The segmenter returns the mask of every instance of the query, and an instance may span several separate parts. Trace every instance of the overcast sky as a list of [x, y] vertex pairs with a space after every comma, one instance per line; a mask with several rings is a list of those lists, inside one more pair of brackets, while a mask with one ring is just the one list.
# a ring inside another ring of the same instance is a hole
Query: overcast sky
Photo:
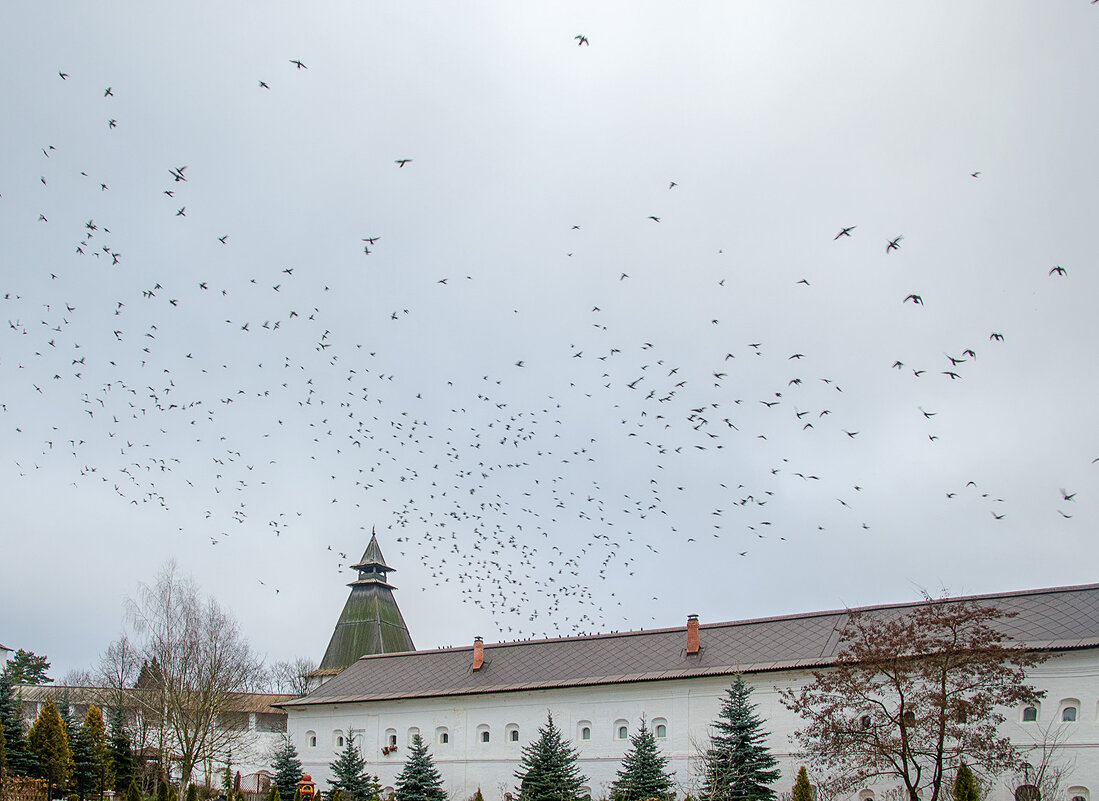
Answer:
[[0, 499], [3, 505], [0, 643], [49, 655], [56, 675], [91, 665], [123, 627], [122, 604], [170, 558], [237, 616], [253, 646], [271, 659], [322, 655], [374, 526], [417, 647], [679, 625], [693, 612], [708, 622], [918, 598], [920, 591], [993, 592], [1095, 581], [1099, 438], [1096, 408], [1097, 93], [1099, 7], [1084, 0], [890, 3], [846, 2], [548, 3], [14, 3], [0, 23]]

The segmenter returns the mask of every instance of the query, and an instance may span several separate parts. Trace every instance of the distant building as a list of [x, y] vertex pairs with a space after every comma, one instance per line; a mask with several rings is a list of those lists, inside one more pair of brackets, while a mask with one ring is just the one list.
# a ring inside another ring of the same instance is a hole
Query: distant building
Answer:
[[5, 666], [14, 650], [0, 644], [0, 669], [3, 669], [3, 666]]
[[[28, 726], [34, 722], [44, 704], [67, 695], [71, 714], [76, 722], [81, 723], [91, 703], [100, 706], [106, 719], [113, 707], [121, 701], [124, 719], [138, 752], [145, 751], [147, 756], [156, 751], [155, 722], [149, 712], [155, 691], [144, 685], [120, 691], [108, 688], [51, 685], [17, 685], [15, 689], [22, 699], [24, 720]], [[264, 772], [270, 768], [270, 753], [287, 731], [287, 713], [276, 705], [299, 696], [283, 694], [240, 693], [234, 695], [230, 709], [219, 717], [217, 725], [223, 730], [232, 732], [232, 756], [233, 770], [245, 775]], [[224, 767], [224, 754], [212, 755], [196, 769], [195, 781], [218, 786], [217, 770]], [[142, 674], [148, 676], [148, 666], [143, 666]], [[147, 731], [144, 743], [140, 731]]]
[[[685, 627], [492, 644], [477, 640], [468, 647], [365, 655], [308, 695], [279, 704], [289, 712], [288, 728], [306, 769], [322, 784], [331, 776], [329, 764], [350, 738], [360, 746], [369, 772], [392, 786], [414, 734], [426, 739], [452, 799], [468, 799], [479, 787], [488, 801], [514, 793], [521, 749], [535, 737], [549, 710], [566, 738], [579, 750], [581, 771], [591, 779], [585, 791], [604, 799], [642, 714], [676, 775], [679, 796], [696, 794], [698, 783], [692, 763], [734, 675], [740, 672], [754, 689], [752, 699], [769, 732], [768, 744], [783, 770], [775, 791], [789, 791], [799, 764], [789, 737], [803, 722], [781, 704], [779, 690], [803, 685], [812, 670], [832, 665], [849, 612], [841, 610], [702, 625], [692, 615]], [[1030, 683], [1047, 692], [1041, 706], [1004, 710], [1003, 732], [1019, 744], [1030, 743], [1047, 727], [1059, 727], [1074, 765], [1055, 801], [1090, 801], [1099, 789], [1099, 584], [977, 596], [972, 599], [1017, 615], [1002, 622], [1006, 634], [1022, 647], [1050, 652], [1051, 658], [1027, 672]], [[882, 781], [851, 794], [852, 801], [884, 800], [891, 785]], [[1014, 789], [998, 784], [990, 788], [989, 801], [1011, 801]], [[903, 612], [913, 603], [868, 608], [883, 614]]]

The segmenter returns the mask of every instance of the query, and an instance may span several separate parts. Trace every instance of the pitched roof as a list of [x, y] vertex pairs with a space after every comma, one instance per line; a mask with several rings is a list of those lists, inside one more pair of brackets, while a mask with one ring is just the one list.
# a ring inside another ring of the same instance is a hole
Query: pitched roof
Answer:
[[[92, 703], [105, 707], [112, 705], [117, 700], [117, 691], [107, 688], [46, 684], [48, 685], [16, 685], [16, 689], [24, 702], [42, 702], [55, 699], [56, 695], [63, 692], [68, 694], [69, 702], [76, 705]], [[229, 697], [228, 712], [282, 714], [281, 704], [298, 696], [286, 694], [262, 693], [232, 693]], [[142, 705], [143, 696], [152, 697], [153, 690], [138, 688], [125, 688], [123, 697], [128, 704], [137, 707]]]
[[[687, 656], [684, 627], [484, 645], [484, 666], [472, 671], [472, 646], [466, 647], [365, 656], [306, 697], [288, 701], [285, 706], [459, 695], [668, 679], [823, 666], [832, 663], [837, 655], [840, 635], [852, 610], [899, 616], [923, 602], [915, 602], [702, 625], [700, 629], [701, 653]], [[998, 627], [1019, 646], [1032, 649], [1064, 649], [1099, 645], [1099, 584], [954, 598], [947, 603], [973, 600], [1017, 615], [1000, 621]]]

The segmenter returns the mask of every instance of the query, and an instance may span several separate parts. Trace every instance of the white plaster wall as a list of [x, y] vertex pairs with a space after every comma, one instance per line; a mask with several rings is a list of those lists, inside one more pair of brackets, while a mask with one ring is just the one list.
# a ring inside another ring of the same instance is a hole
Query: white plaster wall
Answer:
[[[676, 775], [680, 796], [696, 790], [692, 758], [707, 740], [708, 729], [731, 682], [730, 677], [707, 678], [441, 698], [301, 707], [290, 707], [288, 728], [306, 769], [324, 789], [331, 774], [328, 765], [337, 755], [332, 732], [355, 727], [369, 773], [378, 774], [383, 785], [391, 787], [406, 758], [409, 727], [417, 727], [427, 742], [452, 799], [463, 801], [480, 788], [487, 801], [500, 801], [505, 791], [516, 792], [515, 774], [523, 746], [533, 739], [551, 711], [557, 725], [580, 752], [580, 767], [595, 798], [605, 798], [630, 742], [615, 739], [614, 722], [626, 719], [633, 734], [643, 713], [647, 720], [667, 719], [667, 737], [658, 742]], [[1077, 760], [1069, 785], [1087, 788], [1087, 801], [1099, 798], [1099, 648], [1061, 654], [1031, 671], [1031, 682], [1049, 693], [1040, 710], [1039, 725], [1053, 721], [1062, 698], [1080, 699], [1078, 722], [1066, 725], [1066, 753]], [[801, 684], [809, 675], [802, 670], [746, 675], [754, 690], [752, 698], [769, 734], [768, 745], [779, 761], [782, 776], [774, 789], [788, 792], [800, 763], [793, 758], [791, 734], [802, 722], [783, 706], [777, 690]], [[1033, 741], [1038, 725], [1021, 723], [1021, 710], [1006, 710], [1005, 733], [1021, 744]], [[381, 751], [387, 729], [396, 729], [398, 750], [386, 757]], [[1011, 790], [1000, 782], [988, 801], [1011, 801]], [[592, 739], [586, 742], [579, 740], [578, 722], [591, 721]], [[504, 732], [509, 723], [519, 725], [520, 742], [505, 741]], [[479, 725], [489, 726], [490, 743], [480, 743], [476, 733]], [[451, 741], [444, 745], [436, 741], [436, 729], [445, 725]], [[316, 731], [317, 747], [308, 746], [308, 731]]]

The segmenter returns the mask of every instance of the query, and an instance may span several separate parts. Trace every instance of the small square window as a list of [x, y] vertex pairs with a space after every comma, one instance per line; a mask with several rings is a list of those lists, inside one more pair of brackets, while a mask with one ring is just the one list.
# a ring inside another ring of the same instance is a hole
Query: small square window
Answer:
[[1033, 722], [1037, 721], [1038, 711], [1036, 707], [1032, 706], [1028, 706], [1023, 711], [1022, 718], [1023, 722]]
[[1075, 722], [1077, 719], [1077, 708], [1074, 706], [1067, 706], [1062, 713], [1062, 720], [1065, 722]]

